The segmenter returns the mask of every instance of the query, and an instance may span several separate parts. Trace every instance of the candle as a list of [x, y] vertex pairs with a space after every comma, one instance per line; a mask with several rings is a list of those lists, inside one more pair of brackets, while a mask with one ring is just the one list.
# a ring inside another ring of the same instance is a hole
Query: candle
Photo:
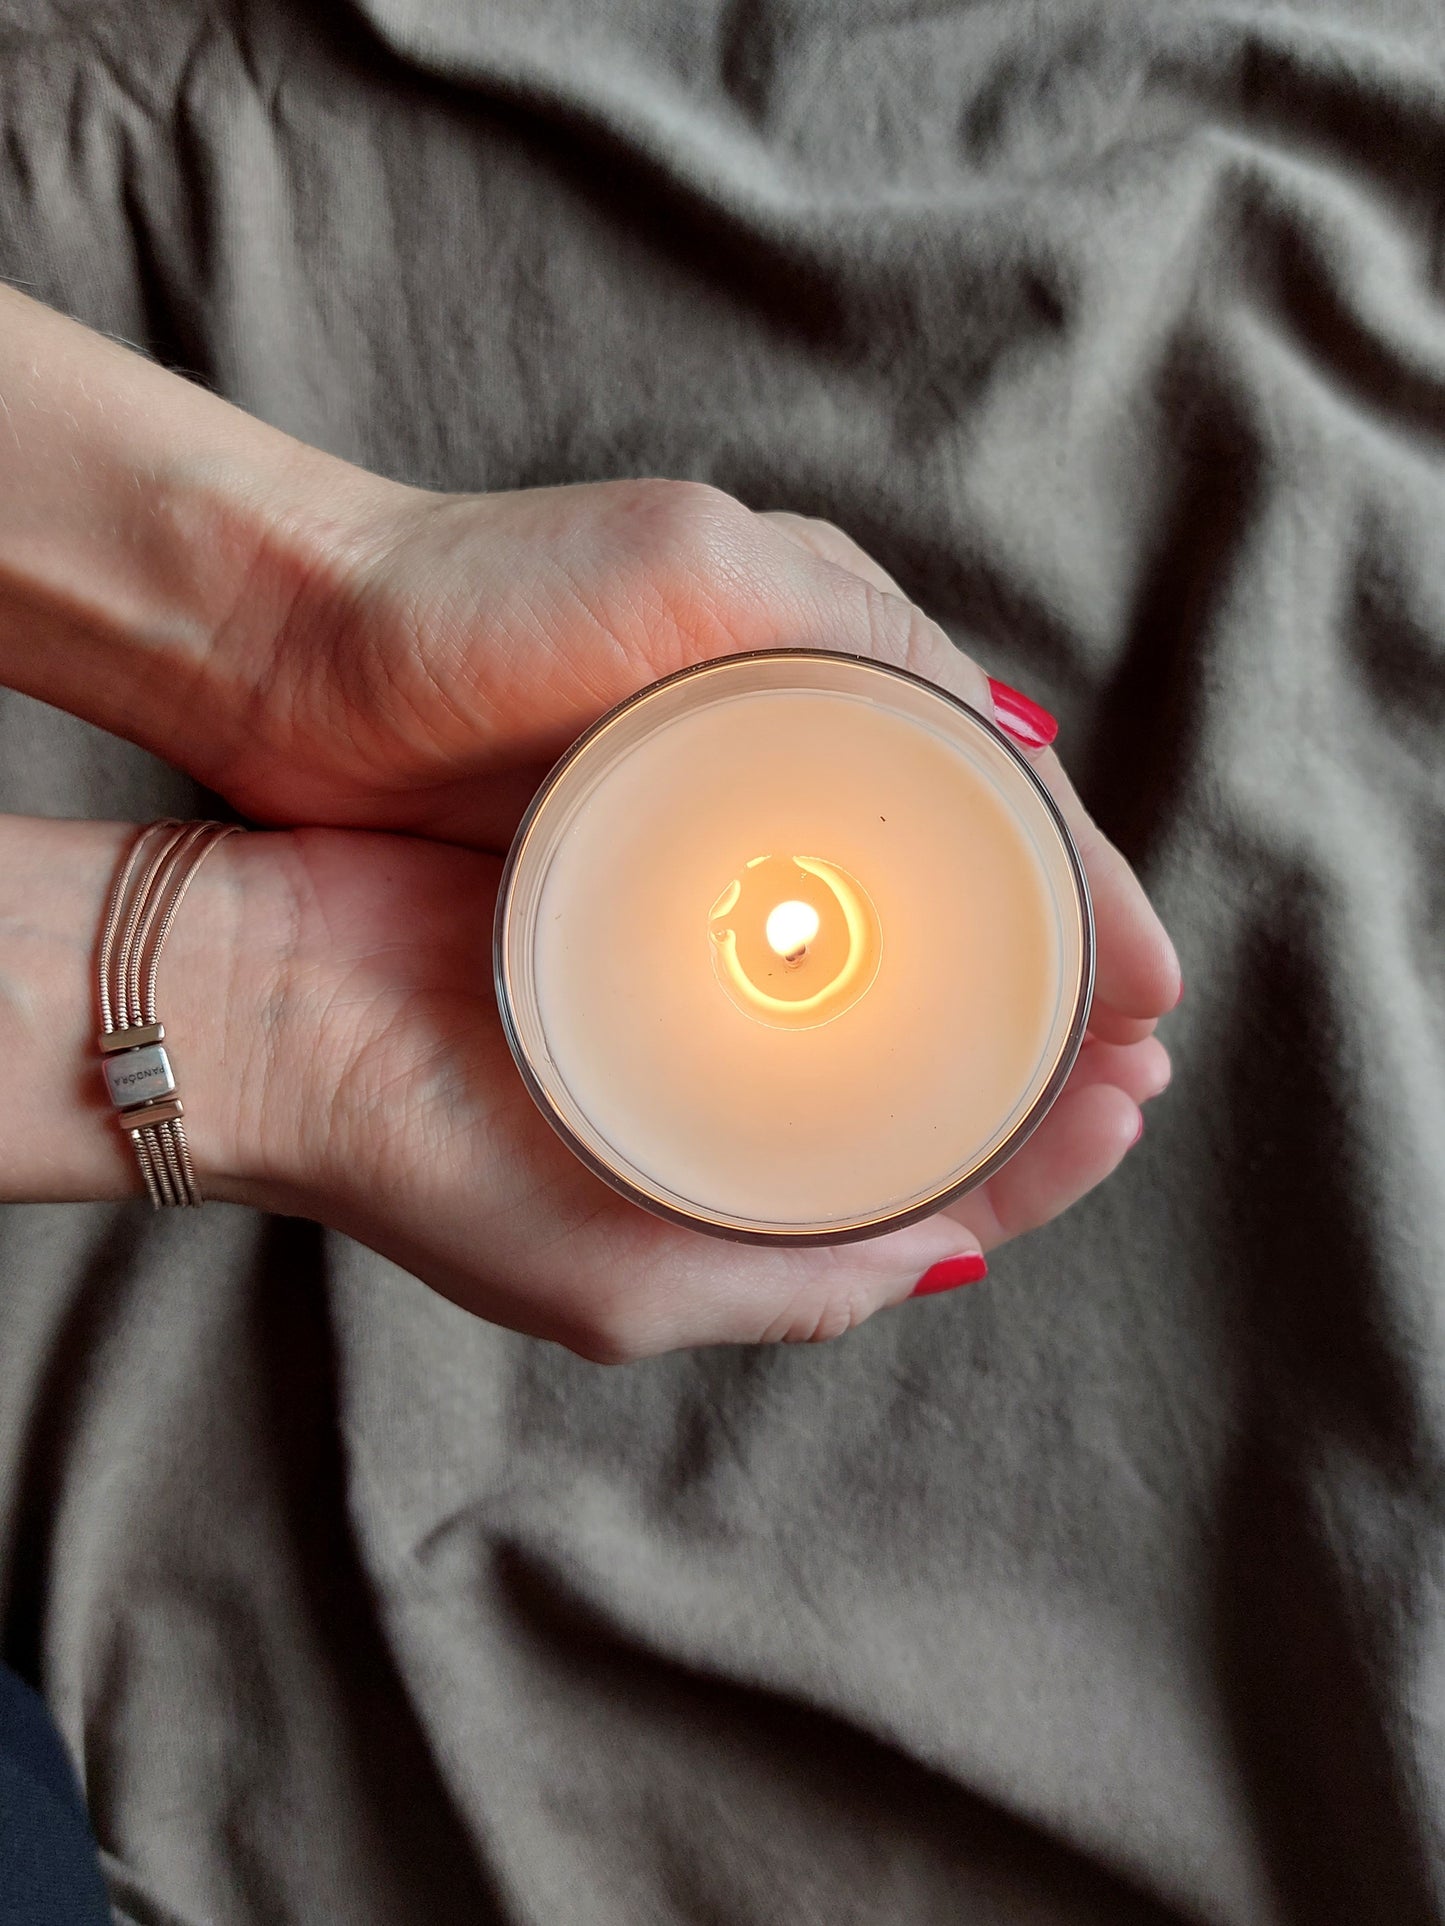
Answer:
[[497, 997], [512, 1050], [532, 1095], [574, 1151], [625, 1196], [678, 1222], [749, 1241], [843, 1242], [919, 1219], [983, 1180], [1017, 1149], [1057, 1095], [1080, 1046], [1093, 980], [1093, 922], [1081, 860], [1051, 796], [1006, 736], [969, 707], [915, 677], [862, 657], [784, 650], [722, 658], [655, 683], [602, 719], [550, 774], [517, 834], [504, 878], [496, 926]]

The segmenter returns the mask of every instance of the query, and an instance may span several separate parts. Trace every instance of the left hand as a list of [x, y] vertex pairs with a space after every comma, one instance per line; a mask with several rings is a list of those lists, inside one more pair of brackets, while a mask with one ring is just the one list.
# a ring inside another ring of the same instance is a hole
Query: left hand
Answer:
[[[172, 936], [166, 963], [179, 1017], [202, 1039], [217, 1015], [209, 984], [230, 982], [224, 1017], [240, 1072], [218, 1060], [202, 1084], [203, 1050], [186, 1051], [188, 1095], [197, 1061], [194, 1145], [212, 1193], [315, 1219], [356, 1236], [471, 1312], [610, 1363], [717, 1342], [810, 1341], [838, 1336], [906, 1297], [935, 1263], [992, 1248], [1058, 1214], [1118, 1163], [1138, 1122], [1136, 1103], [1159, 1085], [1160, 1044], [1086, 1046], [1067, 1090], [1026, 1144], [995, 1176], [944, 1213], [871, 1240], [830, 1248], [749, 1247], [672, 1225], [615, 1194], [567, 1150], [524, 1090], [495, 1012], [488, 958], [499, 858], [414, 837], [312, 829], [228, 839], [206, 864]], [[229, 965], [203, 948], [217, 928], [234, 932]], [[190, 1015], [178, 1003], [184, 991], [201, 998]]]

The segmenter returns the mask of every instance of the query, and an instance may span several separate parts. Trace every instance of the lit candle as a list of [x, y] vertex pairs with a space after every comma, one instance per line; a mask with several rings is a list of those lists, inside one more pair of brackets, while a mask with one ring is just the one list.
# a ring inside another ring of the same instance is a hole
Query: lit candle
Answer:
[[1081, 1043], [1093, 978], [1093, 921], [1080, 856], [1048, 791], [1004, 734], [969, 707], [919, 679], [861, 657], [784, 650], [726, 658], [668, 677], [621, 705], [580, 740], [550, 775], [516, 835], [497, 910], [496, 971], [499, 1003], [512, 1050], [533, 1096], [573, 1150], [619, 1191], [660, 1214], [718, 1234], [760, 1241], [845, 1242], [922, 1218], [983, 1180], [1017, 1149], [1059, 1093]]

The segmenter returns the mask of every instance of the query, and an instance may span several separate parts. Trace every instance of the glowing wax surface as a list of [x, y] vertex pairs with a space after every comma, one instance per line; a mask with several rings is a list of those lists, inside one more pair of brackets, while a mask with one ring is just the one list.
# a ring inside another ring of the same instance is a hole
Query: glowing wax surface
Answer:
[[[769, 689], [715, 701], [674, 717], [608, 769], [563, 829], [541, 883], [531, 953], [536, 1005], [549, 1061], [543, 1068], [612, 1155], [677, 1199], [723, 1216], [794, 1226], [883, 1215], [946, 1185], [1008, 1127], [1057, 1038], [1065, 981], [1064, 910], [1019, 803], [994, 761], [879, 703], [821, 689]], [[805, 1028], [775, 1027], [748, 1014], [718, 981], [709, 916], [728, 885], [756, 858], [814, 858], [858, 880], [876, 914], [881, 946], [868, 990], [833, 1019]]]

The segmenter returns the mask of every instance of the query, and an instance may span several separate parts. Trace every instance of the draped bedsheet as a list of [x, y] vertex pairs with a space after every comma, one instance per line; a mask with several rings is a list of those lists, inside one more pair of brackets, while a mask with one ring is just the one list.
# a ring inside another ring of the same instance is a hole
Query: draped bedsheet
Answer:
[[[1164, 1028], [1176, 1075], [1121, 1172], [1060, 1222], [999, 1252], [983, 1287], [902, 1308], [823, 1348], [723, 1349], [607, 1369], [470, 1319], [367, 1251], [312, 1226], [220, 1206], [165, 1222], [132, 1205], [0, 1212], [0, 1622], [4, 1656], [47, 1695], [81, 1773], [120, 1920], [131, 1926], [668, 1926], [1405, 1926], [1445, 1920], [1445, 464], [1445, 30], [1436, 0], [1306, 5], [789, 0], [0, 0], [0, 275], [336, 453], [418, 485], [483, 490], [634, 473], [688, 476], [841, 523], [983, 662], [1060, 714], [1060, 748], [1097, 818], [1137, 865], [1180, 947], [1188, 993]], [[0, 695], [0, 808], [129, 819], [206, 805], [184, 778], [64, 716]]]

